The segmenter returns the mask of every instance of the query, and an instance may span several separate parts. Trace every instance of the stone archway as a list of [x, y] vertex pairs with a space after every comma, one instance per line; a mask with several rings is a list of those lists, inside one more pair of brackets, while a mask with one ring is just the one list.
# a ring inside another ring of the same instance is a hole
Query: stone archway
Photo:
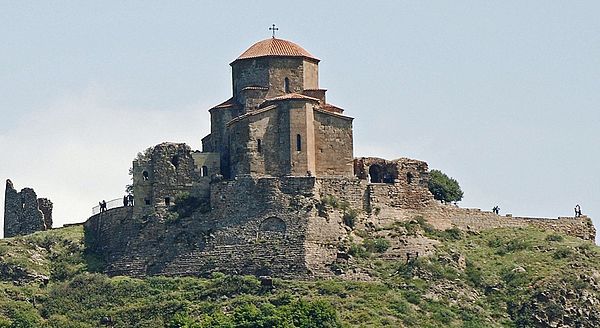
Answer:
[[285, 233], [287, 228], [285, 223], [282, 219], [275, 217], [269, 217], [261, 222], [259, 231], [272, 232]]

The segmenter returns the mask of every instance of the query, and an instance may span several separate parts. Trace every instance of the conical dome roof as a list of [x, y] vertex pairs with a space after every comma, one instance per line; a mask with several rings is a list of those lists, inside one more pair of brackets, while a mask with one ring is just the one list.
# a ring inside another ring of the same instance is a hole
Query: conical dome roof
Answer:
[[294, 57], [303, 57], [318, 61], [320, 60], [300, 46], [290, 41], [274, 38], [270, 38], [257, 42], [241, 54], [235, 61], [239, 60], [253, 58], [269, 56]]

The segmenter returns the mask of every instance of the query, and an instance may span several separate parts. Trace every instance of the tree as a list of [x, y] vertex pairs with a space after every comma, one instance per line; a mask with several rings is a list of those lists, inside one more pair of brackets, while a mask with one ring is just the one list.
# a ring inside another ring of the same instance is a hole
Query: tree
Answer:
[[457, 202], [463, 199], [463, 192], [460, 187], [458, 182], [453, 178], [449, 177], [441, 171], [435, 169], [430, 171], [429, 178], [428, 189], [433, 195], [435, 199], [444, 201], [445, 202]]

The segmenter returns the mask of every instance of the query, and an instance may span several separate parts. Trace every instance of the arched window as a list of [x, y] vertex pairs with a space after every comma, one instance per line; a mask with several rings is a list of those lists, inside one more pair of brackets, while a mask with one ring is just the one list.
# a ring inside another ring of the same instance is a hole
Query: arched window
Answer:
[[202, 176], [204, 177], [208, 176], [208, 167], [206, 166], [202, 166], [201, 171]]
[[300, 134], [297, 134], [296, 139], [296, 147], [297, 151], [301, 151], [302, 149], [302, 139]]
[[143, 177], [143, 180], [146, 181], [149, 179], [149, 173], [147, 171], [143, 171], [142, 173]]
[[413, 175], [411, 173], [407, 173], [407, 180], [408, 184], [411, 184], [413, 180]]
[[261, 222], [260, 227], [260, 231], [267, 231], [285, 233], [286, 231], [286, 226], [285, 222], [281, 219], [276, 217], [270, 217]]
[[171, 162], [176, 168], [178, 167], [179, 163], [179, 156], [176, 155], [172, 157]]
[[286, 77], [284, 80], [284, 90], [286, 93], [290, 93], [291, 92], [290, 87], [290, 83], [289, 78]]
[[260, 154], [262, 151], [262, 143], [261, 139], [257, 139], [257, 150]]
[[166, 206], [170, 206], [171, 205], [171, 201], [170, 197], [166, 197], [165, 200], [165, 204]]

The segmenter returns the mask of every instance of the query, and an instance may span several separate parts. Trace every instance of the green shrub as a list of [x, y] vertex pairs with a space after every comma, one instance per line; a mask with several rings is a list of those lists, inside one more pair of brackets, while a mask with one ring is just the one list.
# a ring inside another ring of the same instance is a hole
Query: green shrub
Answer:
[[567, 247], [560, 247], [553, 253], [552, 257], [557, 260], [562, 259], [569, 257], [573, 254], [573, 250]]
[[363, 245], [366, 250], [366, 251], [371, 252], [383, 253], [391, 246], [390, 241], [384, 238], [377, 238], [375, 239], [366, 239], [363, 241]]
[[431, 170], [429, 175], [429, 179], [428, 188], [433, 195], [435, 199], [444, 201], [445, 202], [456, 202], [462, 200], [463, 194], [458, 182], [453, 178], [449, 177], [441, 171], [437, 170]]
[[337, 198], [332, 195], [325, 195], [321, 197], [321, 203], [327, 206], [329, 206], [335, 209], [336, 209], [340, 206], [339, 205]]
[[493, 248], [496, 248], [496, 254], [497, 254], [502, 256], [509, 253], [513, 253], [525, 250], [530, 249], [531, 243], [522, 239], [517, 238], [513, 238], [508, 240], [504, 240], [500, 238], [496, 237], [489, 240], [487, 245]]
[[90, 328], [93, 326], [88, 324], [76, 322], [63, 315], [51, 315], [42, 327], [47, 328]]
[[506, 283], [506, 285], [512, 288], [523, 287], [529, 285], [531, 281], [531, 277], [529, 276], [527, 272], [515, 271], [516, 270], [503, 269], [501, 275], [502, 280]]
[[405, 296], [406, 301], [412, 304], [417, 305], [420, 303], [422, 298], [421, 295], [414, 291], [408, 291], [404, 293], [404, 298]]
[[564, 240], [563, 236], [559, 234], [554, 233], [549, 235], [544, 239], [547, 241], [555, 241], [560, 242]]
[[193, 318], [186, 312], [178, 312], [172, 317], [167, 326], [167, 327], [172, 328], [201, 328], [201, 327], [200, 323]]
[[14, 328], [36, 328], [41, 326], [42, 319], [39, 314], [36, 310], [31, 304], [27, 303], [27, 304], [20, 302], [13, 302], [10, 307], [8, 315], [10, 318], [11, 324], [7, 327]]
[[10, 328], [10, 327], [12, 323], [9, 319], [2, 317], [0, 317], [0, 328]]
[[352, 243], [349, 248], [348, 253], [350, 255], [360, 258], [366, 258], [370, 256], [371, 254], [361, 245], [357, 245], [359, 244]]
[[451, 228], [444, 230], [442, 234], [445, 238], [443, 239], [448, 240], [452, 240], [457, 241], [455, 240], [460, 240], [462, 236], [462, 232], [459, 228], [455, 227], [454, 227], [452, 228]]
[[477, 287], [482, 287], [483, 285], [483, 275], [481, 271], [481, 268], [477, 267], [476, 267], [469, 261], [467, 261], [466, 266], [465, 273], [467, 276], [467, 280], [473, 285]]
[[381, 211], [381, 208], [379, 207], [375, 207], [374, 209], [374, 213], [377, 217], [380, 213]]
[[164, 219], [166, 223], [173, 224], [179, 221], [180, 217], [179, 213], [170, 211], [165, 214]]
[[344, 211], [342, 219], [343, 219], [344, 224], [352, 228], [354, 228], [356, 224], [356, 221], [358, 217], [358, 211], [354, 209], [349, 209], [346, 211]]

